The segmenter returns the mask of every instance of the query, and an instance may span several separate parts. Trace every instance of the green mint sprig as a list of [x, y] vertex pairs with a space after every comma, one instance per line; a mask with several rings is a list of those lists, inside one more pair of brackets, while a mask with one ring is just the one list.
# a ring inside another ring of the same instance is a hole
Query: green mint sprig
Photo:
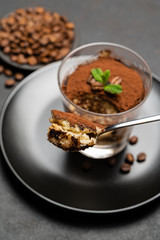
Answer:
[[103, 72], [100, 68], [94, 68], [96, 69], [92, 69], [91, 72], [93, 77], [96, 81], [101, 82], [104, 86], [103, 90], [112, 94], [118, 94], [122, 92], [122, 86], [118, 84], [108, 84], [108, 80], [110, 75], [110, 70], [107, 70]]

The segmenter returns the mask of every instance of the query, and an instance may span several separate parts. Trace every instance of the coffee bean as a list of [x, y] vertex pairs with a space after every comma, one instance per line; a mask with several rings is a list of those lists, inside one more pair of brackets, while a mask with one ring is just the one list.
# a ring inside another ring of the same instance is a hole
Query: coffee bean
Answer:
[[40, 39], [40, 44], [43, 46], [47, 45], [49, 43], [49, 39], [45, 38], [41, 38], [43, 39]]
[[133, 137], [129, 138], [129, 143], [132, 145], [136, 144], [138, 140], [138, 137], [136, 136], [131, 136]]
[[74, 38], [74, 32], [72, 30], [68, 30], [67, 33], [68, 38], [71, 42]]
[[122, 173], [126, 173], [130, 172], [131, 168], [131, 165], [127, 163], [123, 163], [120, 168], [120, 170]]
[[91, 82], [91, 89], [95, 91], [102, 91], [104, 87], [104, 85], [100, 82], [96, 81], [92, 81], [94, 82]]
[[12, 53], [17, 54], [21, 53], [22, 52], [20, 48], [14, 48], [13, 50], [12, 48]]
[[16, 79], [14, 80], [21, 81], [24, 77], [25, 76], [21, 73], [15, 73], [14, 78]]
[[2, 47], [5, 47], [9, 45], [9, 40], [5, 39], [3, 39], [0, 43], [1, 48]]
[[88, 160], [85, 160], [83, 163], [82, 167], [85, 171], [89, 171], [92, 167], [92, 161]]
[[134, 160], [134, 158], [133, 154], [129, 153], [128, 154], [127, 152], [126, 157], [125, 159], [127, 163], [132, 164], [133, 164]]
[[21, 54], [17, 55], [17, 63], [22, 64], [26, 64], [27, 62], [27, 60], [25, 56], [23, 55], [25, 54]]
[[10, 55], [10, 59], [15, 62], [17, 62], [18, 57], [16, 56], [18, 55], [12, 55], [14, 54]]
[[27, 61], [29, 65], [33, 65], [32, 66], [37, 64], [37, 58], [33, 56], [29, 57], [28, 57]]
[[14, 79], [11, 78], [11, 79], [6, 80], [5, 82], [5, 86], [9, 88], [15, 85], [15, 83], [16, 83]]
[[13, 74], [13, 72], [9, 69], [4, 69], [4, 74], [8, 76], [12, 76]]
[[7, 54], [10, 53], [11, 49], [9, 46], [6, 46], [3, 50], [3, 52]]
[[68, 39], [64, 39], [62, 43], [63, 46], [66, 47], [70, 47], [70, 41]]
[[66, 22], [66, 27], [69, 29], [74, 29], [75, 27], [75, 26], [73, 22], [68, 22], [67, 24]]
[[26, 47], [26, 52], [29, 56], [32, 55], [33, 55], [33, 51], [29, 46], [27, 49]]
[[63, 48], [59, 50], [58, 55], [54, 58], [58, 60], [59, 60], [69, 53], [70, 49], [68, 48]]
[[37, 13], [41, 14], [45, 12], [45, 9], [42, 7], [36, 7], [35, 10]]
[[146, 160], [146, 154], [143, 152], [142, 152], [138, 154], [137, 159], [138, 162], [142, 162]]
[[7, 22], [9, 25], [13, 25], [15, 22], [15, 21], [14, 17], [10, 16], [7, 20]]
[[60, 26], [56, 25], [53, 27], [53, 31], [55, 32], [58, 32], [60, 30]]
[[42, 59], [41, 57], [41, 62], [44, 63], [49, 63], [50, 62], [50, 58], [44, 57]]
[[0, 73], [3, 73], [4, 72], [4, 68], [1, 64], [0, 66]]

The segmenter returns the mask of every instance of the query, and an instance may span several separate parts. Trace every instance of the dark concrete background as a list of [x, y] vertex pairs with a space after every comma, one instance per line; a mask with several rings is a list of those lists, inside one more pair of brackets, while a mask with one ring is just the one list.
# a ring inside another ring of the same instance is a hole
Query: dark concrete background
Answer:
[[[8, 168], [0, 151], [0, 156], [1, 160], [0, 165], [0, 240], [18, 240], [23, 239], [30, 240], [43, 239], [48, 240], [53, 239], [57, 240], [68, 239], [80, 240], [89, 239], [131, 240], [135, 239], [156, 240], [160, 239], [160, 204], [159, 199], [141, 208], [126, 213], [100, 216], [93, 216], [75, 213], [60, 209], [47, 203], [30, 193], [25, 187], [21, 185]], [[5, 0], [0, 2], [0, 18], [17, 8], [33, 6], [44, 6], [52, 11], [56, 11], [63, 15], [67, 16], [71, 21], [75, 22], [79, 33], [81, 45], [89, 42], [104, 41], [119, 43], [128, 47], [139, 53], [147, 62], [153, 72], [160, 76], [160, 0], [127, 0], [129, 1], [121, 0], [80, 0], [20, 0]], [[3, 75], [0, 75], [0, 110], [5, 100], [12, 90], [4, 87], [4, 83], [7, 78]]]

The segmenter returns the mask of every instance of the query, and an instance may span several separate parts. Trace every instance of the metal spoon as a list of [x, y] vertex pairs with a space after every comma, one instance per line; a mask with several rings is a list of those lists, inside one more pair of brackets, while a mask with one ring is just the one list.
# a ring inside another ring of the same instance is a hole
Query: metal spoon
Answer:
[[100, 135], [105, 133], [110, 131], [122, 128], [133, 126], [147, 123], [158, 121], [160, 121], [160, 115], [154, 115], [156, 116], [152, 116], [138, 119], [126, 122], [120, 123], [104, 128], [104, 129], [103, 133], [100, 134]]

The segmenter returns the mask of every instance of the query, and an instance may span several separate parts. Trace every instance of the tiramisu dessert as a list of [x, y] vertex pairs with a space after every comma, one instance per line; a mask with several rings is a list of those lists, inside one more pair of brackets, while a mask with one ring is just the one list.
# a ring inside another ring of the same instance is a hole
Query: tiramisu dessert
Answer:
[[104, 126], [100, 124], [92, 122], [82, 118], [77, 115], [70, 113], [63, 112], [56, 110], [52, 110], [51, 112], [52, 116], [50, 120], [51, 125], [48, 130], [48, 139], [50, 142], [66, 151], [73, 151], [84, 150], [85, 148], [94, 146], [96, 143], [96, 139], [99, 134], [103, 132]]
[[[97, 157], [104, 157], [97, 152], [102, 149], [111, 149], [111, 151], [104, 156], [111, 156], [121, 151], [126, 145], [130, 133], [130, 129], [121, 129], [115, 130], [102, 134], [104, 132], [104, 128], [120, 122], [131, 120], [138, 115], [137, 111], [127, 111], [132, 109], [144, 99], [147, 93], [146, 89], [143, 82], [144, 81], [143, 76], [145, 75], [141, 69], [139, 69], [134, 61], [116, 57], [115, 53], [109, 49], [105, 49], [94, 55], [79, 55], [79, 51], [73, 58], [69, 56], [69, 59], [64, 61], [59, 73], [59, 85], [62, 92], [64, 106], [67, 113], [63, 113], [58, 111], [53, 110], [51, 120], [52, 126], [50, 126], [48, 134], [48, 140], [57, 146], [65, 150], [75, 151], [84, 149], [95, 145]], [[95, 157], [90, 153], [90, 149], [86, 149], [87, 153], [87, 156]]]
[[125, 65], [119, 60], [110, 57], [110, 53], [107, 51], [102, 51], [97, 59], [89, 63], [85, 63], [78, 66], [73, 73], [64, 80], [63, 84], [62, 89], [65, 95], [74, 103], [80, 107], [86, 110], [97, 113], [108, 114], [112, 114], [125, 111], [131, 109], [142, 101], [144, 97], [144, 89], [143, 82], [141, 77], [137, 71]]

